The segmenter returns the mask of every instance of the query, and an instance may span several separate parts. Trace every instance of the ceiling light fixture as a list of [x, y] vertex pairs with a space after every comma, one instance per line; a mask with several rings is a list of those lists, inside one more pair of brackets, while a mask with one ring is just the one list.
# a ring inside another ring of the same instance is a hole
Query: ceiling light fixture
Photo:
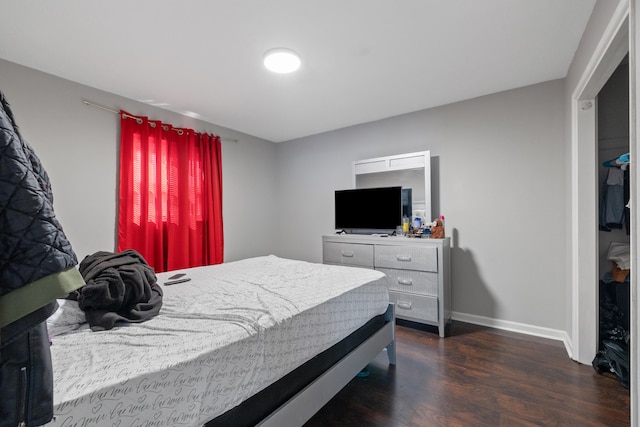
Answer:
[[300, 67], [301, 63], [300, 57], [292, 50], [284, 48], [275, 48], [277, 49], [272, 49], [266, 52], [264, 56], [264, 64], [266, 68], [275, 73], [290, 73], [295, 71]]

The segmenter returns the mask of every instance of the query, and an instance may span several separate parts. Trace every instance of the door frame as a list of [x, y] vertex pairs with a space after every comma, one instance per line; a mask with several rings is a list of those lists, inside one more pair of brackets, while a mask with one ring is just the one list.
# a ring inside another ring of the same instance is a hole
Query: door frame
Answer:
[[[571, 96], [571, 142], [570, 157], [571, 169], [570, 242], [571, 264], [571, 341], [570, 356], [578, 362], [590, 364], [597, 351], [598, 317], [598, 208], [597, 141], [597, 95], [627, 53], [629, 53], [630, 111], [630, 149], [632, 160], [631, 194], [636, 195], [639, 171], [634, 166], [635, 153], [639, 152], [636, 128], [640, 120], [640, 113], [636, 107], [636, 80], [638, 72], [636, 65], [636, 50], [640, 53], [640, 47], [636, 40], [635, 24], [640, 15], [636, 7], [636, 0], [620, 2]], [[637, 197], [631, 197], [631, 256], [633, 264], [631, 268], [631, 368], [633, 377], [631, 383], [631, 426], [638, 426], [638, 384], [640, 377], [638, 370], [638, 309], [637, 292], [638, 265], [636, 257], [638, 236], [637, 219]]]

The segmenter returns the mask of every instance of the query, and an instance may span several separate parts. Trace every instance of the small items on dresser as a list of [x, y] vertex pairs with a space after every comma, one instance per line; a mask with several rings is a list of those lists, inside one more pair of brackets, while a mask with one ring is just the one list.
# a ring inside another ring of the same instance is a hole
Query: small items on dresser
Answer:
[[[406, 237], [423, 238], [436, 238], [441, 239], [445, 238], [444, 225], [444, 216], [442, 215], [436, 219], [432, 222], [422, 222], [420, 217], [416, 217], [414, 220], [413, 226], [410, 233], [406, 233]], [[396, 235], [405, 235], [400, 233], [399, 233]]]
[[431, 226], [431, 237], [433, 238], [437, 238], [441, 239], [445, 237], [444, 226], [442, 219], [441, 218], [443, 217], [441, 217], [434, 220], [434, 225]]

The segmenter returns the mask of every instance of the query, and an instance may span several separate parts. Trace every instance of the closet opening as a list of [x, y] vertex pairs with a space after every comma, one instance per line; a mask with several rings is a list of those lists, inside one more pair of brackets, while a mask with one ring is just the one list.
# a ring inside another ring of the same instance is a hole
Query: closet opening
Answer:
[[630, 281], [630, 180], [629, 153], [630, 149], [629, 102], [629, 59], [626, 55], [597, 95], [597, 173], [599, 189], [598, 196], [598, 281], [597, 285], [598, 305], [598, 340], [597, 353], [592, 363], [595, 370], [604, 375], [609, 375], [616, 379], [624, 387], [629, 389], [631, 380], [630, 369], [631, 328], [630, 297], [631, 286]]

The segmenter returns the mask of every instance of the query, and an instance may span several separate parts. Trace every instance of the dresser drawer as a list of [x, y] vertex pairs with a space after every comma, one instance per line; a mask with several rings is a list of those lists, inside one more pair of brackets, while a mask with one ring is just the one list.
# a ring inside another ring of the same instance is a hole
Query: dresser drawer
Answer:
[[332, 242], [325, 242], [323, 245], [323, 259], [325, 263], [366, 267], [373, 268], [373, 245]]
[[438, 255], [436, 247], [404, 246], [382, 245], [375, 245], [375, 263], [376, 267], [399, 269], [408, 269], [412, 270], [438, 272]]
[[421, 320], [433, 322], [438, 322], [438, 298], [434, 297], [403, 293], [393, 291], [389, 291], [390, 302], [395, 303], [395, 313], [397, 317], [420, 321]]
[[378, 270], [384, 273], [387, 277], [390, 290], [397, 290], [403, 292], [408, 292], [434, 296], [438, 296], [438, 274], [432, 272], [376, 268]]

